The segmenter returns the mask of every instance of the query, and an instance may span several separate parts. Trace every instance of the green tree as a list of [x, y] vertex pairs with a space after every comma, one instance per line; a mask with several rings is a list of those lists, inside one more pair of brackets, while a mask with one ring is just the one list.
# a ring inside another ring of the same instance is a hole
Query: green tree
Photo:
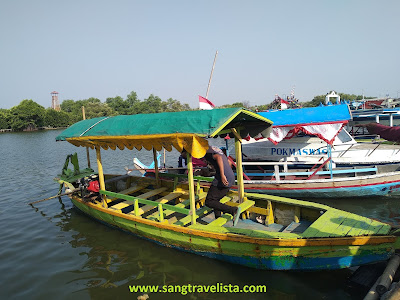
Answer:
[[11, 115], [10, 110], [4, 109], [0, 109], [0, 129], [10, 129], [10, 119]]
[[110, 98], [112, 97], [106, 99], [106, 104], [116, 112], [116, 114], [128, 114], [129, 110], [129, 106], [130, 108], [128, 101], [126, 101], [122, 98], [123, 97], [117, 96], [113, 98]]
[[226, 104], [219, 107], [221, 108], [226, 108], [243, 107], [247, 108], [249, 107], [249, 103], [248, 101], [245, 101], [241, 102], [236, 102], [232, 104]]
[[136, 92], [132, 91], [131, 93], [127, 95], [127, 97], [126, 101], [128, 105], [129, 108], [131, 108], [135, 106], [136, 104], [140, 102], [140, 100], [139, 100]]
[[44, 126], [57, 128], [55, 127], [65, 127], [69, 125], [70, 125], [70, 115], [67, 113], [63, 111], [57, 111], [51, 108], [47, 108], [45, 112], [44, 119]]
[[142, 102], [142, 108], [140, 112], [141, 113], [157, 113], [162, 112], [162, 101], [158, 96], [154, 96], [152, 93], [149, 97]]
[[86, 118], [88, 119], [105, 116], [110, 116], [113, 114], [113, 110], [109, 107], [107, 103], [95, 102], [87, 102], [85, 108], [86, 114]]
[[45, 108], [32, 100], [28, 100], [26, 99], [21, 102], [18, 106], [15, 106], [10, 109], [11, 116], [10, 119], [10, 125], [13, 130], [22, 130], [28, 127], [28, 126], [41, 127], [44, 125]]
[[190, 106], [187, 104], [183, 104], [183, 105], [177, 100], [170, 98], [166, 100], [168, 101], [163, 101], [162, 104], [162, 111], [167, 112], [182, 111], [186, 111], [191, 110]]

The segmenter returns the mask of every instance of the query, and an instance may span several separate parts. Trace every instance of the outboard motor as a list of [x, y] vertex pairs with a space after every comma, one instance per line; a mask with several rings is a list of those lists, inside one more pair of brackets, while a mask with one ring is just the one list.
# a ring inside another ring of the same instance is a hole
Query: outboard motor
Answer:
[[81, 198], [86, 201], [92, 201], [99, 200], [101, 199], [99, 191], [99, 178], [97, 174], [92, 174], [92, 175], [78, 179], [76, 182], [76, 186], [80, 189]]

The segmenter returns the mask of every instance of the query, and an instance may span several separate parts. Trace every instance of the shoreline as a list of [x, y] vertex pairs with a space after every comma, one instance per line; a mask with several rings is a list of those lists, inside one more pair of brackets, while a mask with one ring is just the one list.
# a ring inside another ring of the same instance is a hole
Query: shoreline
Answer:
[[47, 130], [53, 130], [64, 129], [68, 127], [38, 127], [40, 128], [30, 129], [19, 130], [7, 129], [0, 129], [0, 133], [18, 132], [33, 132]]

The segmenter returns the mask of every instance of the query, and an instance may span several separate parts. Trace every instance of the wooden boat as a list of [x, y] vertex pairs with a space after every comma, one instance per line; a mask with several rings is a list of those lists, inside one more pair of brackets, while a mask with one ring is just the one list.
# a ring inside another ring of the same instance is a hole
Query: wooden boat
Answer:
[[243, 141], [243, 153], [250, 159], [260, 161], [284, 161], [296, 163], [303, 162], [313, 165], [322, 160], [326, 161], [330, 156], [334, 165], [343, 166], [384, 165], [400, 161], [400, 151], [399, 146], [376, 143], [358, 143], [345, 129], [352, 117], [347, 105], [328, 106], [260, 112], [260, 115], [273, 121], [272, 133], [268, 139], [250, 139]]
[[[274, 126], [272, 133], [268, 139], [250, 139], [243, 143], [243, 151], [246, 155], [246, 160], [243, 164], [247, 176], [245, 182], [245, 189], [249, 192], [264, 193], [289, 197], [308, 198], [354, 198], [383, 196], [398, 193], [400, 189], [400, 165], [393, 163], [399, 161], [399, 148], [390, 145], [370, 144], [357, 144], [353, 138], [348, 135], [344, 128], [351, 116], [346, 105], [332, 106], [265, 112], [259, 114], [274, 121]], [[295, 136], [300, 132], [303, 136]]]
[[[79, 122], [64, 131], [56, 140], [66, 140], [76, 146], [96, 148], [98, 174], [100, 189], [99, 194], [86, 194], [85, 185], [94, 177], [77, 171], [65, 171], [58, 181], [68, 189], [82, 188], [71, 195], [71, 201], [79, 210], [100, 222], [165, 246], [233, 263], [260, 269], [285, 270], [315, 270], [344, 268], [386, 260], [392, 255], [400, 243], [393, 228], [389, 225], [367, 218], [319, 204], [268, 195], [245, 193], [241, 174], [240, 141], [244, 136], [261, 134], [267, 136], [271, 124], [269, 120], [249, 111], [235, 108], [214, 110], [98, 118]], [[232, 191], [220, 201], [228, 205], [241, 207], [242, 218], [235, 227], [232, 223], [232, 215], [225, 214], [215, 220], [211, 209], [204, 205], [207, 190], [193, 180], [192, 157], [202, 158], [209, 146], [204, 137], [224, 136], [228, 133], [235, 138], [238, 173], [238, 192]], [[155, 162], [156, 178], [136, 177], [125, 175], [104, 175], [101, 158], [101, 149], [134, 149], [152, 149], [155, 157], [162, 147], [171, 152], [172, 146], [179, 151], [185, 149], [188, 153], [188, 176], [186, 182], [180, 182], [178, 175], [166, 174], [171, 180], [161, 180], [157, 171], [159, 166]]]

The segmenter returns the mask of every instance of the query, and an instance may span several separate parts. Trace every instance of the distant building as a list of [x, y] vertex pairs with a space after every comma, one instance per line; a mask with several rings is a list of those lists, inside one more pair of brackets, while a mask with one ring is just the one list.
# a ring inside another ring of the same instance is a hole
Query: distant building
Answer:
[[61, 110], [58, 98], [58, 92], [54, 91], [52, 93], [51, 91], [52, 101], [51, 108], [57, 111], [60, 111]]

